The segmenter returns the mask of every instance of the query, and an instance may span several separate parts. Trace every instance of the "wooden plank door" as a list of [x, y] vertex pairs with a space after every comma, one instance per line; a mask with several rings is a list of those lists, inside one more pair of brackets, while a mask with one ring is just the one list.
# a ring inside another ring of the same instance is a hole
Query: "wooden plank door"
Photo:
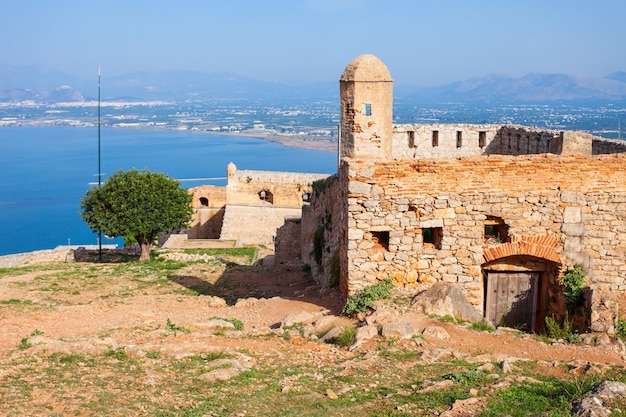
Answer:
[[495, 326], [503, 325], [507, 327], [519, 328], [528, 331], [534, 331], [535, 327], [539, 277], [539, 272], [489, 272], [487, 276], [487, 296], [485, 317]]

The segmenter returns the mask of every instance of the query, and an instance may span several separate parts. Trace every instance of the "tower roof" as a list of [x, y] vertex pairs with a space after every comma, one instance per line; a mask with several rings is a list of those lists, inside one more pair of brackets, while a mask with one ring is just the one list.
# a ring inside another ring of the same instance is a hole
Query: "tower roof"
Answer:
[[389, 82], [393, 81], [389, 71], [384, 63], [380, 59], [373, 55], [369, 54], [365, 54], [359, 56], [350, 62], [345, 69], [339, 81], [370, 81]]

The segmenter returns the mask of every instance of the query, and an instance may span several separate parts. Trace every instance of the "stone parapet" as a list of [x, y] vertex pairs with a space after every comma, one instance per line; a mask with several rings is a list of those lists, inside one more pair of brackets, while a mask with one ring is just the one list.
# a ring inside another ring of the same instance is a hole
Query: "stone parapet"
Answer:
[[29, 265], [40, 265], [59, 262], [74, 262], [74, 250], [64, 247], [60, 247], [52, 250], [42, 250], [24, 253], [0, 256], [0, 268], [8, 268], [19, 267]]

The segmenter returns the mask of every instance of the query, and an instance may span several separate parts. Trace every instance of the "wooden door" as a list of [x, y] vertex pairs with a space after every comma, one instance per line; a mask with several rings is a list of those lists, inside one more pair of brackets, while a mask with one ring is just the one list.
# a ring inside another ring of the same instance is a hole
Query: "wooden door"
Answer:
[[535, 329], [539, 276], [539, 272], [488, 272], [487, 281], [486, 317], [494, 326], [503, 326], [522, 329], [531, 332]]

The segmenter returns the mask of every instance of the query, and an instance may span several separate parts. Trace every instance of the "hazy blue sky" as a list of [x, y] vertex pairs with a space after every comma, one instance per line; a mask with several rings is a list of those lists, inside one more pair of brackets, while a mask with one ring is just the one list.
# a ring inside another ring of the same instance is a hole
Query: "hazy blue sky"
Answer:
[[38, 64], [84, 77], [95, 76], [99, 64], [104, 74], [115, 75], [142, 70], [188, 69], [208, 72], [227, 71], [262, 80], [290, 82], [312, 80], [336, 81], [349, 61], [362, 53], [374, 53], [387, 64], [396, 82], [421, 86], [440, 84], [493, 73], [520, 76], [530, 72], [575, 74], [601, 76], [626, 68], [626, 0], [211, 0], [54, 0], [0, 0], [0, 63], [18, 65]]

